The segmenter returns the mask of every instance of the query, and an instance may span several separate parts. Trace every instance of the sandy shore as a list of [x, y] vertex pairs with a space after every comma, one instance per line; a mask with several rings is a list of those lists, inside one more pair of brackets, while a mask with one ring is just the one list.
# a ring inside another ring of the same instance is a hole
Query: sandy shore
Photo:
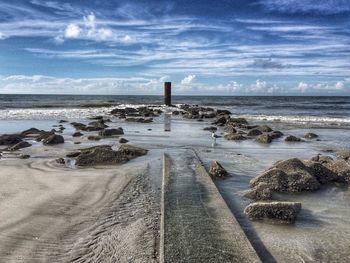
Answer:
[[157, 206], [155, 202], [149, 179], [149, 168], [146, 163], [140, 162], [120, 167], [77, 169], [70, 169], [58, 165], [52, 160], [38, 159], [36, 160], [2, 160], [1, 165], [0, 188], [0, 262], [155, 262], [157, 257], [158, 223]]

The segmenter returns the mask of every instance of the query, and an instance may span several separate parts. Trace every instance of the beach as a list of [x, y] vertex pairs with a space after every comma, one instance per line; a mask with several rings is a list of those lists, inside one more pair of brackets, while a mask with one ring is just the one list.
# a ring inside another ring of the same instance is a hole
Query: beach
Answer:
[[[218, 160], [230, 176], [222, 180], [213, 178], [216, 187], [260, 258], [264, 262], [349, 262], [350, 256], [347, 250], [350, 244], [349, 209], [350, 195], [346, 184], [331, 183], [322, 185], [317, 191], [290, 193], [277, 193], [276, 200], [302, 203], [302, 208], [294, 224], [273, 224], [262, 221], [251, 221], [244, 212], [245, 207], [251, 203], [242, 193], [250, 187], [248, 182], [273, 166], [276, 161], [294, 158], [309, 160], [319, 154], [336, 159], [336, 151], [350, 148], [350, 120], [348, 116], [350, 101], [348, 97], [322, 98], [263, 98], [231, 99], [227, 97], [217, 98], [192, 98], [173, 97], [176, 105], [167, 108], [162, 105], [159, 97], [131, 98], [119, 97], [106, 99], [76, 98], [67, 101], [48, 96], [36, 103], [30, 100], [14, 96], [13, 100], [21, 101], [18, 107], [2, 105], [0, 119], [0, 134], [18, 134], [30, 128], [47, 131], [55, 129], [53, 133], [64, 138], [64, 143], [52, 144], [36, 140], [36, 136], [29, 135], [21, 138], [32, 146], [10, 151], [7, 145], [1, 145], [0, 202], [0, 262], [159, 262], [161, 206], [162, 160], [164, 153], [173, 156], [174, 164], [188, 161], [188, 154], [194, 152], [208, 172], [213, 160]], [[244, 118], [248, 125], [259, 127], [267, 126], [284, 134], [268, 143], [260, 143], [247, 134], [253, 127], [234, 126], [237, 132], [227, 131], [229, 125], [217, 123], [223, 115], [227, 119]], [[113, 163], [104, 164], [105, 159], [94, 159], [96, 163], [84, 162], [84, 158], [90, 158], [95, 151], [85, 153], [82, 149], [109, 144], [108, 153], [113, 153]], [[124, 145], [132, 145], [148, 152], [132, 156], [128, 153], [119, 155]], [[194, 112], [207, 112], [208, 107], [213, 109], [214, 115], [200, 118]], [[211, 131], [204, 128], [216, 126], [218, 138], [214, 142]], [[291, 135], [301, 138], [301, 142], [286, 142], [285, 138]], [[317, 138], [310, 139], [304, 138], [307, 133], [317, 134]], [[243, 140], [231, 139], [238, 134], [247, 138]], [[191, 100], [200, 106], [186, 105]], [[72, 137], [78, 130], [83, 136]], [[96, 129], [102, 120], [105, 127]], [[127, 143], [121, 143], [120, 138], [127, 139]], [[105, 132], [114, 132], [109, 137]]]

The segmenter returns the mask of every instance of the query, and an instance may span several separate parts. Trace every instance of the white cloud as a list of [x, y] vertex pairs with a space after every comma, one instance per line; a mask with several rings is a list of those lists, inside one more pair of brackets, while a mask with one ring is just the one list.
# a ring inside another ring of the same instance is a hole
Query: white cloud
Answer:
[[81, 32], [81, 30], [79, 26], [75, 24], [72, 23], [68, 25], [65, 30], [65, 37], [68, 38], [78, 38]]
[[304, 93], [308, 88], [308, 84], [303, 82], [300, 82], [298, 85], [297, 89], [301, 91], [300, 92]]
[[190, 85], [195, 81], [196, 77], [196, 75], [188, 75], [188, 76], [184, 78], [181, 82], [182, 85]]
[[345, 85], [343, 81], [338, 81], [335, 85], [335, 89], [339, 90], [343, 90], [345, 87]]
[[1, 31], [0, 34], [0, 40], [5, 39], [6, 38], [5, 33], [4, 35]]

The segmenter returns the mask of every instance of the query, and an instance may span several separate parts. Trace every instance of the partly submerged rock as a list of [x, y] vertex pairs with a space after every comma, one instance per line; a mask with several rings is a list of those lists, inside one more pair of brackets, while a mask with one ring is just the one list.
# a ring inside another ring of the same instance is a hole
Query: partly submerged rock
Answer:
[[318, 161], [304, 161], [304, 163], [308, 168], [311, 174], [322, 184], [326, 184], [331, 182], [335, 182], [339, 179], [337, 174], [333, 171], [328, 168], [322, 163]]
[[305, 133], [304, 138], [309, 139], [313, 139], [318, 138], [318, 135], [314, 133], [310, 133], [312, 132], [306, 134]]
[[5, 134], [0, 136], [0, 145], [14, 145], [22, 141], [23, 135], [19, 134]]
[[247, 134], [247, 136], [252, 136], [252, 137], [261, 135], [262, 133], [263, 135], [263, 132], [256, 128], [249, 130]]
[[126, 163], [129, 159], [124, 153], [119, 151], [115, 151], [111, 149], [99, 147], [96, 147], [95, 149], [83, 151], [76, 159], [75, 165], [80, 166], [85, 166], [104, 165], [108, 165], [121, 164]]
[[346, 184], [350, 184], [350, 165], [347, 161], [343, 160], [335, 160], [335, 161], [322, 164], [324, 165], [324, 166], [337, 175], [336, 182], [344, 183]]
[[73, 133], [72, 137], [80, 137], [84, 135], [82, 133], [78, 131], [78, 132]]
[[211, 126], [203, 128], [203, 130], [212, 132], [216, 132], [217, 131], [217, 127]]
[[63, 136], [54, 134], [51, 135], [43, 140], [43, 144], [46, 145], [53, 145], [60, 144], [64, 143], [64, 139]]
[[147, 154], [148, 150], [145, 149], [140, 147], [128, 144], [124, 144], [119, 147], [118, 151], [122, 153], [128, 157], [130, 159], [145, 155]]
[[262, 182], [260, 183], [259, 183], [254, 187], [251, 189], [247, 190], [243, 192], [243, 196], [250, 199], [258, 201], [259, 200], [271, 200], [272, 198], [273, 193], [269, 185], [269, 184]]
[[21, 135], [27, 136], [32, 135], [40, 135], [43, 131], [36, 128], [32, 128], [28, 129], [24, 131], [21, 132]]
[[336, 153], [336, 155], [337, 157], [345, 160], [349, 160], [350, 158], [350, 149], [340, 149], [342, 150], [338, 150]]
[[231, 134], [226, 134], [224, 137], [225, 139], [230, 140], [240, 141], [248, 139], [248, 138], [240, 134], [235, 134], [229, 133]]
[[211, 164], [209, 172], [211, 176], [219, 178], [223, 178], [227, 176], [228, 174], [228, 173], [222, 166], [219, 162], [214, 160], [214, 161], [211, 162]]
[[290, 135], [286, 137], [285, 140], [287, 142], [301, 142], [302, 141], [301, 138], [291, 135]]
[[99, 132], [99, 136], [105, 137], [109, 137], [117, 135], [123, 135], [124, 133], [123, 129], [121, 127], [117, 129], [106, 129], [102, 130]]
[[286, 224], [294, 223], [297, 217], [297, 216], [301, 209], [301, 203], [295, 202], [257, 202], [249, 205], [245, 208], [244, 212], [250, 220], [262, 220], [267, 219], [274, 220], [280, 223], [288, 223]]
[[268, 184], [271, 190], [279, 192], [291, 192], [312, 191], [316, 190], [320, 188], [320, 184], [316, 178], [311, 174], [309, 170], [302, 161], [296, 158], [280, 161], [276, 163], [269, 169], [262, 174], [254, 178], [250, 182], [250, 186], [253, 187], [257, 186], [261, 182]]
[[128, 140], [124, 138], [120, 138], [119, 141], [119, 143], [123, 143], [121, 144], [129, 142]]
[[262, 132], [271, 132], [272, 131], [272, 127], [271, 129], [270, 127], [266, 125], [261, 125], [263, 126], [259, 126], [258, 129]]
[[272, 137], [268, 134], [260, 134], [262, 135], [257, 136], [255, 140], [260, 143], [264, 143], [267, 144], [272, 142]]
[[280, 131], [271, 131], [273, 132], [269, 133], [272, 139], [276, 139], [281, 138], [284, 134]]
[[86, 125], [85, 124], [76, 122], [72, 122], [71, 124], [75, 129], [80, 130], [85, 130], [86, 129]]
[[8, 147], [9, 152], [10, 151], [14, 151], [24, 148], [32, 146], [31, 144], [26, 141], [22, 141], [12, 146]]
[[103, 138], [101, 136], [95, 135], [90, 135], [89, 137], [88, 135], [88, 140], [97, 141], [101, 140]]

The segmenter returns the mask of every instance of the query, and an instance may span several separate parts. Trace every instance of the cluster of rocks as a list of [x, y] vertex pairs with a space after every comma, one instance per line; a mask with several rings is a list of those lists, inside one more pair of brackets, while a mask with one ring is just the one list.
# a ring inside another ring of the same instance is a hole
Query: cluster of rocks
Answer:
[[32, 146], [29, 142], [24, 140], [29, 138], [34, 139], [39, 142], [42, 141], [44, 145], [52, 145], [57, 144], [64, 143], [64, 139], [62, 136], [55, 133], [55, 130], [49, 131], [40, 130], [35, 128], [31, 128], [29, 129], [24, 131], [20, 133], [12, 134], [5, 134], [0, 136], [0, 145], [5, 146], [9, 146], [5, 149], [8, 151], [15, 151], [24, 148]]
[[114, 109], [109, 113], [121, 119], [125, 119], [125, 121], [131, 122], [148, 123], [153, 122], [153, 117], [158, 117], [162, 112], [162, 110], [158, 108], [150, 106], [149, 107], [143, 106], [144, 107], [133, 108], [129, 107], [123, 108], [118, 108]]
[[[75, 158], [75, 165], [83, 167], [89, 166], [102, 165], [110, 165], [121, 164], [125, 163], [134, 158], [147, 154], [148, 150], [136, 146], [124, 144], [119, 147], [117, 151], [113, 150], [110, 145], [102, 145], [81, 149], [77, 151], [69, 153], [66, 157], [71, 158]], [[57, 160], [58, 163], [62, 163], [62, 158]]]
[[[288, 223], [294, 222], [297, 214], [300, 210], [301, 204], [297, 203], [276, 202], [268, 203], [272, 205], [266, 205], [266, 201], [273, 201], [273, 193], [292, 193], [318, 190], [323, 185], [331, 183], [350, 184], [350, 150], [341, 150], [337, 152], [336, 160], [329, 156], [318, 155], [309, 160], [302, 160], [295, 158], [276, 162], [274, 165], [260, 175], [254, 178], [250, 182], [250, 189], [243, 193], [244, 196], [258, 202], [248, 206], [245, 211], [249, 218], [254, 219], [273, 218], [284, 221], [279, 217], [287, 211], [287, 215], [291, 215], [285, 220]], [[297, 209], [291, 209], [291, 206], [299, 208]], [[261, 212], [257, 212], [260, 208]], [[276, 211], [279, 213], [272, 213]]]

